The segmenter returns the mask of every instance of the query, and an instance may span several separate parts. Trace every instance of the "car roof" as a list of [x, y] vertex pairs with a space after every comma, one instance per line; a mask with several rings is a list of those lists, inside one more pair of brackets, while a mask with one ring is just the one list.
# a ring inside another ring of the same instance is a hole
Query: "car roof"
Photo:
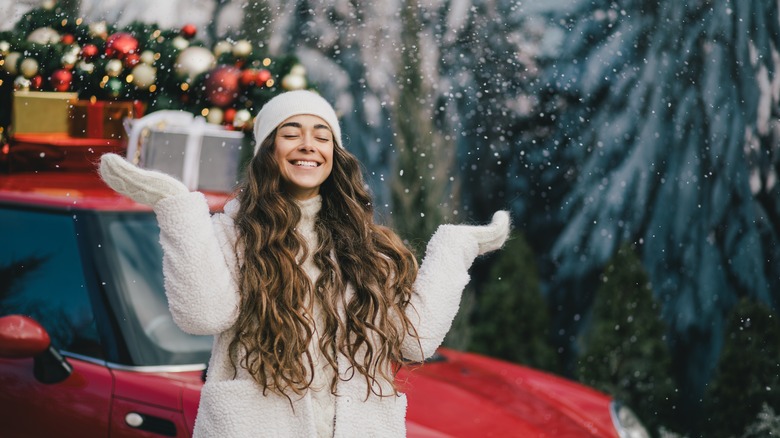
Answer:
[[[151, 211], [150, 207], [135, 202], [128, 198], [113, 191], [101, 179], [96, 171], [66, 171], [48, 170], [46, 171], [33, 171], [0, 173], [0, 203], [33, 206], [69, 210], [128, 211]], [[220, 211], [231, 194], [224, 193], [204, 193], [212, 211]]]

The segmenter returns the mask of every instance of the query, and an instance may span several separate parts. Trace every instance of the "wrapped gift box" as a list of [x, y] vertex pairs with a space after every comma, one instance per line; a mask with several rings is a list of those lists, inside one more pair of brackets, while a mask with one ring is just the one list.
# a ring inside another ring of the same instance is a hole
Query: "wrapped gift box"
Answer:
[[126, 101], [101, 101], [77, 100], [71, 102], [69, 108], [69, 117], [68, 132], [72, 137], [114, 139], [121, 140], [125, 135], [123, 119], [140, 117], [142, 109], [137, 103]]
[[13, 115], [12, 120], [13, 132], [17, 134], [40, 133], [68, 133], [68, 110], [70, 101], [77, 98], [77, 93], [24, 91], [14, 91], [13, 100]]
[[[208, 123], [201, 117], [192, 118], [191, 114], [173, 114], [190, 121], [185, 123], [180, 119], [175, 123], [166, 123], [165, 118], [170, 112], [151, 113], [147, 118], [132, 121], [128, 125], [130, 140], [127, 156], [130, 161], [136, 161], [138, 165], [144, 168], [160, 171], [179, 179], [191, 190], [219, 192], [232, 192], [238, 183], [240, 172], [239, 166], [244, 139], [244, 133], [227, 130], [220, 126]], [[133, 130], [137, 133], [140, 128], [141, 133], [135, 136]], [[132, 143], [138, 138], [137, 145]]]

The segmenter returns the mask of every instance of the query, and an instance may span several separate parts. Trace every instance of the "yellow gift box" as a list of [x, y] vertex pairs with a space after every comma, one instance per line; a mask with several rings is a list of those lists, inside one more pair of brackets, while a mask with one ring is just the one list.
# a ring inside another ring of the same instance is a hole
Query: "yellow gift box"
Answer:
[[62, 92], [19, 91], [14, 91], [13, 102], [13, 111], [12, 126], [14, 134], [38, 133], [68, 133], [68, 118], [70, 101], [78, 98], [78, 93]]

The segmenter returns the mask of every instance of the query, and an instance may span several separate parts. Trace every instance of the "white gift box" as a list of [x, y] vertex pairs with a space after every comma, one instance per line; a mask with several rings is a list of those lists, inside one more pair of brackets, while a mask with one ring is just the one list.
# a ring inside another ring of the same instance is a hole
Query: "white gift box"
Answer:
[[127, 119], [125, 127], [128, 133], [128, 143], [127, 160], [143, 168], [160, 171], [179, 179], [191, 190], [222, 192], [232, 192], [238, 183], [240, 173], [239, 166], [244, 137], [242, 132], [228, 130], [218, 125], [207, 123], [205, 119], [183, 111], [157, 111], [139, 119]]

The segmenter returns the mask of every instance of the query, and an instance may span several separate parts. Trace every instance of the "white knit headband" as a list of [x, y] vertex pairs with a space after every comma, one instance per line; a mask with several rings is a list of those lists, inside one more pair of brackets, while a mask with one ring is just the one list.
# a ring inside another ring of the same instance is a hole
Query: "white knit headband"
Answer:
[[338, 119], [332, 106], [318, 94], [307, 90], [297, 90], [282, 93], [274, 97], [263, 106], [255, 119], [254, 132], [256, 144], [254, 152], [256, 154], [264, 140], [285, 120], [292, 116], [304, 114], [317, 116], [323, 119], [329, 126], [338, 145], [343, 147]]

